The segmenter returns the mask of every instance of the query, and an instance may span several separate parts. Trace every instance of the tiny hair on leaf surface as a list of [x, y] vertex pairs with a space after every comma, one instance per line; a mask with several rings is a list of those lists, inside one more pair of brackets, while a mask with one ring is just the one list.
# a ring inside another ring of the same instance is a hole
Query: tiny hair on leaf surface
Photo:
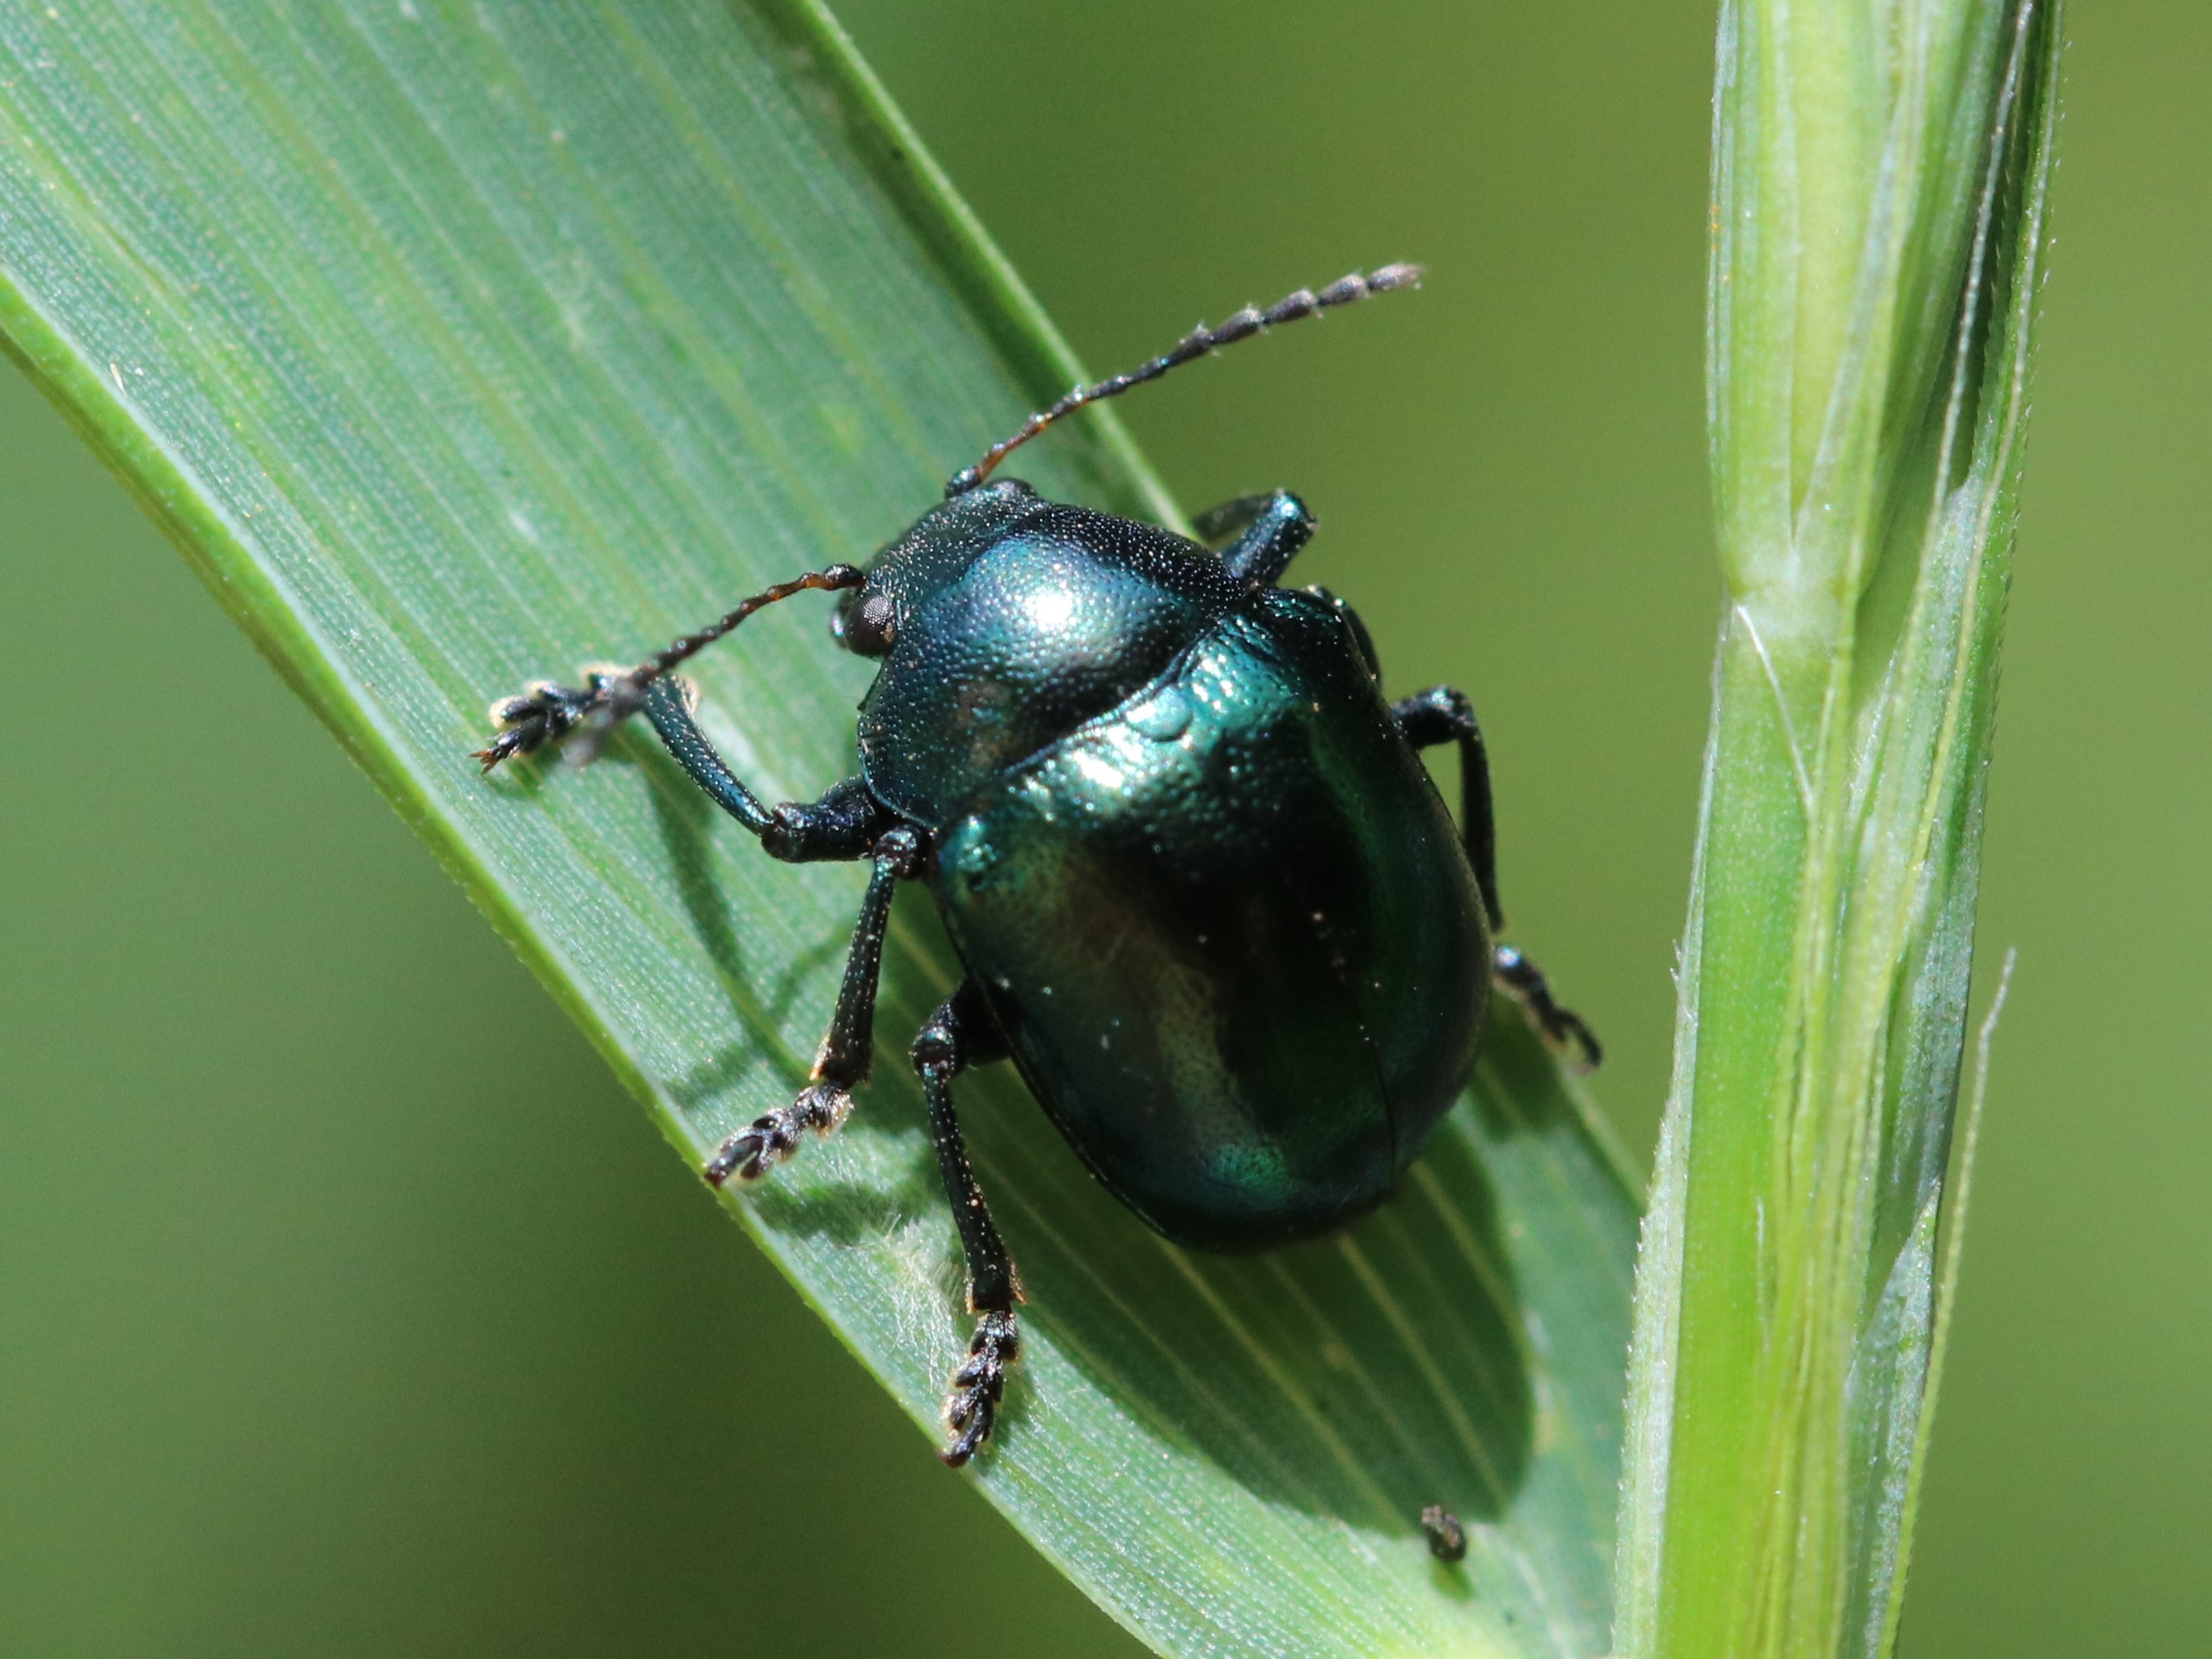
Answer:
[[[939, 498], [945, 476], [1084, 377], [823, 11], [808, 3], [252, 4], [210, 9], [101, 0], [0, 20], [0, 331], [8, 349], [131, 487], [216, 595], [522, 955], [692, 1164], [805, 1080], [865, 878], [853, 868], [773, 864], [639, 732], [616, 731], [592, 767], [479, 767], [488, 701], [593, 661], [635, 661], [775, 580], [867, 556]], [[1595, 1655], [1605, 1644], [1636, 1198], [1579, 1090], [1509, 1003], [1499, 1006], [1474, 1084], [1391, 1204], [1338, 1237], [1241, 1259], [1199, 1257], [1162, 1243], [1097, 1187], [1003, 1066], [975, 1073], [965, 1097], [972, 1152], [1025, 1279], [1024, 1357], [995, 1443], [965, 1477], [1113, 1616], [1164, 1653]], [[959, 1262], [910, 1072], [882, 1063], [842, 1133], [726, 1204], [931, 1437], [947, 1355], [961, 1340]], [[802, 598], [689, 664], [702, 725], [766, 799], [808, 799], [852, 769], [853, 710], [870, 670], [832, 648]], [[1024, 472], [1046, 495], [1175, 526], [1179, 517], [1106, 411], [1090, 411], [1024, 453]], [[878, 1024], [888, 1050], [946, 994], [952, 957], [924, 902], [895, 908]], [[1441, 1504], [1465, 1523], [1466, 1559], [1439, 1582], [1419, 1518]], [[528, 1181], [524, 1147], [487, 1180]]]

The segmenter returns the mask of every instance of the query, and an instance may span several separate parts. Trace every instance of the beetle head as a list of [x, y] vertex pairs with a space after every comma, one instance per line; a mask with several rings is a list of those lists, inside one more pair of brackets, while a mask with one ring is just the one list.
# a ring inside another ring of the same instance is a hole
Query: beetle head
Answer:
[[1001, 538], [1014, 521], [1039, 503], [1030, 487], [1018, 479], [996, 480], [941, 502], [878, 554], [863, 584], [846, 592], [831, 619], [832, 635], [855, 655], [878, 659], [890, 653], [906, 619], [929, 598], [964, 574], [978, 556]]

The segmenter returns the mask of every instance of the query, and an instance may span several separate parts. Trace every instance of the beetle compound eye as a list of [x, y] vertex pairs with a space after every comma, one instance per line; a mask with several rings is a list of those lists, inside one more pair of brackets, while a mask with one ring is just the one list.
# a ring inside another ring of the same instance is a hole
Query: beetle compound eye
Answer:
[[889, 594], [879, 592], [867, 595], [842, 611], [840, 635], [847, 649], [861, 657], [878, 657], [887, 653], [896, 643], [897, 631], [895, 604]]

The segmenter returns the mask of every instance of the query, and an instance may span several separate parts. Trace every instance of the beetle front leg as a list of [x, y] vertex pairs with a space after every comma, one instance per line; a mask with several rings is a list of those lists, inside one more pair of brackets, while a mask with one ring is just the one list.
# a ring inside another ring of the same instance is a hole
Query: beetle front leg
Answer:
[[[1505, 926], [1496, 878], [1494, 815], [1486, 747], [1470, 700], [1455, 688], [1438, 685], [1406, 698], [1392, 706], [1392, 719], [1413, 747], [1420, 749], [1452, 742], [1458, 745], [1462, 765], [1462, 827], [1465, 848], [1493, 933]], [[1501, 945], [1495, 946], [1493, 974], [1498, 981], [1515, 990], [1546, 1037], [1557, 1046], [1574, 1042], [1591, 1068], [1601, 1063], [1602, 1048], [1587, 1024], [1577, 1013], [1556, 1002], [1542, 972], [1515, 947]]]
[[1022, 1298], [1016, 1273], [974, 1175], [953, 1109], [951, 1080], [969, 1066], [1005, 1057], [1004, 1039], [972, 981], [964, 981], [937, 1011], [915, 1039], [910, 1057], [923, 1083], [933, 1139], [963, 1249], [968, 1280], [967, 1307], [978, 1322], [966, 1358], [955, 1372], [944, 1410], [951, 1437], [939, 1455], [956, 1468], [966, 1463], [992, 1435], [1008, 1368], [1019, 1358], [1019, 1335], [1013, 1308]]
[[896, 827], [899, 821], [876, 801], [858, 775], [839, 783], [812, 804], [785, 802], [770, 810], [737, 777], [700, 727], [693, 714], [690, 688], [672, 677], [657, 682], [643, 695], [642, 710], [669, 753], [708, 796], [758, 838], [769, 855], [787, 862], [856, 860], [874, 856], [879, 838]]
[[1233, 536], [1236, 539], [1222, 549], [1223, 563], [1231, 578], [1257, 586], [1271, 585], [1281, 575], [1313, 534], [1317, 522], [1301, 500], [1287, 490], [1239, 497], [1200, 514], [1193, 525], [1200, 540], [1217, 546]]
[[916, 872], [922, 845], [919, 831], [902, 824], [880, 836], [873, 848], [874, 866], [854, 933], [836, 1010], [806, 1085], [790, 1105], [769, 1112], [726, 1139], [702, 1169], [706, 1179], [720, 1187], [733, 1175], [742, 1181], [753, 1181], [796, 1151], [805, 1133], [827, 1134], [840, 1127], [852, 1108], [851, 1091], [865, 1081], [872, 1066], [873, 1014], [893, 892], [898, 881]]

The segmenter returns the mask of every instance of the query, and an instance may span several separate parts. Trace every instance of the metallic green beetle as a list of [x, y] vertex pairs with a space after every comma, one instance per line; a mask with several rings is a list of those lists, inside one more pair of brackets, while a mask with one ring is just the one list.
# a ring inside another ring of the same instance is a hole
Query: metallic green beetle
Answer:
[[[1328, 1231], [1382, 1202], [1468, 1080], [1496, 976], [1513, 985], [1547, 1035], [1597, 1057], [1596, 1042], [1519, 953], [1500, 945], [1487, 763], [1468, 699], [1446, 687], [1387, 702], [1373, 647], [1354, 612], [1322, 591], [1276, 586], [1315, 523], [1289, 492], [1240, 499], [1199, 520], [1204, 544], [1158, 527], [1042, 499], [1018, 481], [987, 482], [1005, 455], [1066, 415], [1271, 326], [1419, 281], [1416, 268], [1395, 264], [1237, 314], [1129, 374], [1073, 392], [949, 482], [945, 499], [862, 569], [838, 564], [770, 589], [626, 673], [592, 673], [581, 689], [541, 683], [493, 708], [500, 734], [478, 756], [485, 767], [641, 712], [688, 774], [778, 859], [873, 864], [837, 1006], [807, 1089], [729, 1139], [705, 1166], [708, 1180], [756, 1179], [812, 1132], [835, 1130], [869, 1072], [876, 984], [893, 889], [907, 878], [930, 885], [967, 975], [913, 1042], [940, 1169], [963, 1243], [976, 1331], [948, 1395], [946, 1462], [963, 1464], [989, 1437], [1018, 1341], [1015, 1273], [964, 1153], [951, 1085], [965, 1066], [1009, 1057], [1069, 1143], [1116, 1197], [1169, 1239], [1205, 1249], [1258, 1249]], [[848, 649], [883, 665], [860, 708], [858, 773], [814, 803], [763, 807], [709, 745], [671, 670], [766, 605], [806, 590], [842, 592], [833, 630]], [[1457, 830], [1415, 750], [1452, 741], [1462, 753], [1462, 827]]]

